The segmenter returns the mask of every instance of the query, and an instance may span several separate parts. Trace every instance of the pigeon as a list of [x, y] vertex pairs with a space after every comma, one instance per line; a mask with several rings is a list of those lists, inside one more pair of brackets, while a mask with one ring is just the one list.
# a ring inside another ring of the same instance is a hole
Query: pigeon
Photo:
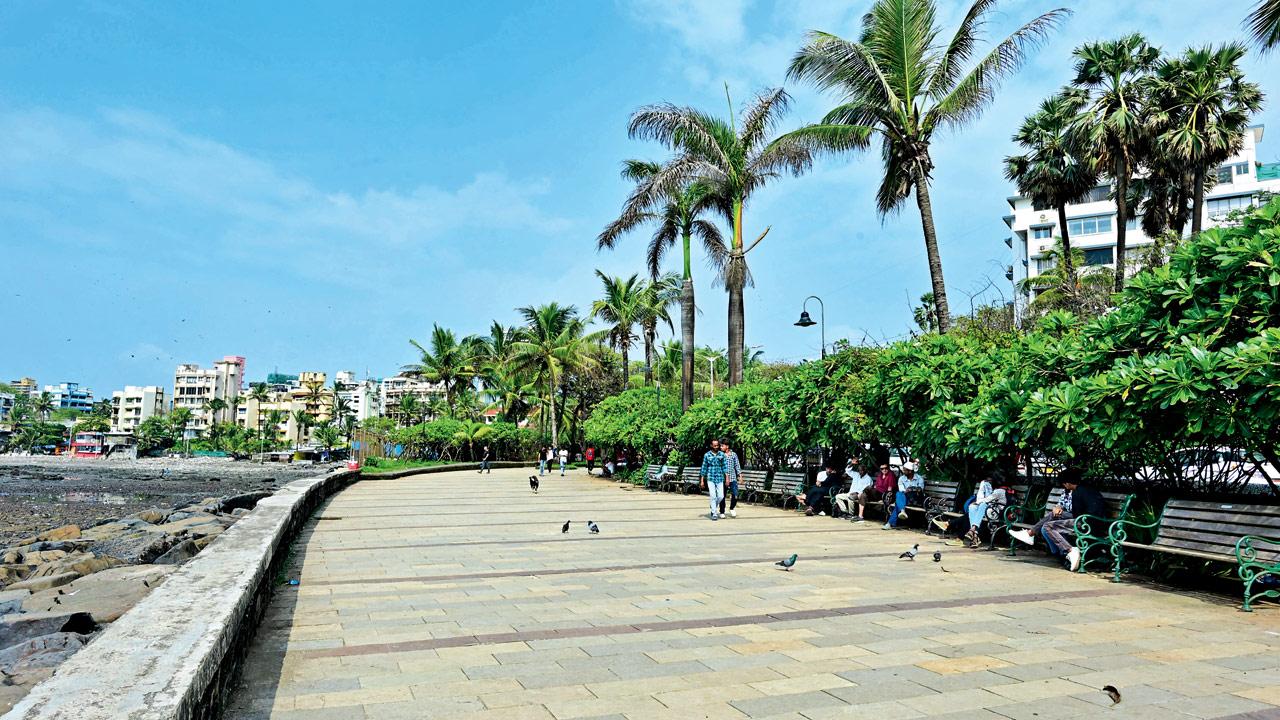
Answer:
[[899, 559], [905, 559], [914, 560], [918, 552], [918, 544], [914, 544], [912, 548], [900, 554]]
[[529, 478], [529, 484], [532, 490], [536, 494], [538, 491], [539, 485], [539, 481], [537, 477], [530, 475]]
[[783, 568], [787, 571], [790, 571], [797, 561], [798, 555], [793, 554], [789, 557], [774, 564]]
[[932, 556], [934, 562], [940, 562], [942, 557], [941, 551], [935, 551]]
[[570, 521], [566, 521], [562, 527], [562, 531], [561, 529], [562, 534], [568, 532], [569, 530], [570, 525]]
[[592, 521], [588, 520], [587, 525], [589, 532], [593, 534], [599, 534], [599, 528], [597, 524]]
[[1113, 705], [1120, 703], [1122, 698], [1120, 693], [1117, 688], [1111, 685], [1106, 685], [1101, 689], [1109, 695], [1113, 702]]

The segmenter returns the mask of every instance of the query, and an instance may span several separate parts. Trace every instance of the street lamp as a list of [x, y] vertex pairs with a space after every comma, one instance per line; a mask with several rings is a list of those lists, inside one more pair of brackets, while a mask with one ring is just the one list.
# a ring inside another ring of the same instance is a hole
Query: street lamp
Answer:
[[814, 296], [809, 296], [805, 300], [802, 306], [802, 312], [799, 320], [793, 324], [800, 327], [810, 327], [816, 324], [811, 318], [807, 310], [807, 303], [809, 299], [817, 300], [820, 306], [820, 327], [822, 347], [821, 348], [821, 357], [826, 358], [825, 327], [825, 307], [821, 298]]

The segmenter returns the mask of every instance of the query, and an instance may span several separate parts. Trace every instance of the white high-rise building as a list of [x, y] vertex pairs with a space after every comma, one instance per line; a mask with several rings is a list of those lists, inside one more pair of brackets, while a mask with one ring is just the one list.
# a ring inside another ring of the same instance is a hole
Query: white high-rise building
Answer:
[[111, 426], [112, 432], [121, 433], [134, 432], [141, 423], [150, 417], [163, 415], [165, 407], [165, 389], [158, 386], [126, 386], [124, 390], [120, 390], [112, 392], [112, 417]]
[[444, 383], [435, 383], [418, 378], [401, 375], [383, 379], [380, 390], [381, 394], [380, 398], [381, 410], [384, 415], [393, 416], [397, 414], [399, 405], [405, 396], [415, 396], [424, 408], [434, 399], [444, 395]]
[[[1003, 218], [1012, 232], [1005, 242], [1013, 250], [1013, 262], [1005, 274], [1015, 285], [1015, 306], [1020, 318], [1036, 292], [1033, 288], [1023, 292], [1016, 290], [1023, 280], [1033, 278], [1052, 268], [1056, 260], [1047, 255], [1061, 236], [1058, 213], [1054, 207], [1035, 207], [1030, 198], [1016, 195], [1007, 198], [1011, 213]], [[1218, 169], [1216, 186], [1205, 195], [1203, 225], [1208, 228], [1223, 220], [1230, 211], [1257, 205], [1260, 194], [1280, 191], [1280, 163], [1265, 164], [1258, 161], [1257, 146], [1263, 139], [1264, 126], [1254, 126], [1246, 133], [1241, 151]], [[1082, 201], [1065, 207], [1071, 248], [1083, 251], [1085, 266], [1114, 266], [1116, 246], [1116, 204], [1108, 198], [1112, 189], [1109, 181], [1091, 191]], [[1126, 251], [1151, 245], [1153, 239], [1144, 233], [1138, 218], [1134, 217], [1127, 222]], [[1127, 272], [1136, 272], [1136, 263], [1126, 262]]]
[[[202, 368], [197, 364], [180, 364], [175, 372], [172, 406], [174, 410], [185, 408], [192, 412], [192, 419], [188, 426], [188, 434], [199, 434], [207, 431], [213, 423], [230, 422], [233, 418], [229, 400], [233, 397], [241, 394], [243, 377], [244, 357], [228, 356], [214, 363], [212, 368]], [[215, 398], [222, 400], [228, 407], [215, 413], [208, 411], [206, 404]]]
[[338, 397], [346, 400], [351, 407], [358, 422], [380, 414], [379, 391], [378, 382], [371, 380], [357, 380], [354, 373], [350, 371], [338, 371], [335, 375], [335, 385]]

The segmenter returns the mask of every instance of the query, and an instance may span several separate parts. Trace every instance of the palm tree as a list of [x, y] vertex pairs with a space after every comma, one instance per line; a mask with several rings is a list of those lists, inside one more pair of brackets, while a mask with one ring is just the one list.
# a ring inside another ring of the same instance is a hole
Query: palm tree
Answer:
[[1030, 197], [1036, 207], [1055, 207], [1058, 215], [1058, 229], [1064, 250], [1062, 274], [1067, 297], [1071, 296], [1076, 283], [1065, 205], [1077, 201], [1098, 183], [1097, 161], [1079, 141], [1080, 135], [1073, 131], [1073, 124], [1088, 97], [1079, 89], [1067, 88], [1045, 100], [1036, 112], [1026, 118], [1012, 138], [1027, 150], [1025, 154], [1007, 157], [1005, 161], [1005, 177], [1017, 185], [1019, 192]]
[[[682, 406], [686, 411], [693, 400], [693, 385], [695, 338], [695, 296], [691, 268], [691, 253], [692, 237], [697, 236], [711, 265], [718, 272], [722, 269], [727, 252], [720, 232], [714, 223], [701, 218], [702, 214], [713, 209], [706, 185], [695, 183], [674, 190], [654, 203], [651, 198], [632, 196], [625, 205], [619, 217], [607, 226], [597, 239], [597, 248], [613, 248], [621, 235], [645, 224], [655, 225], [647, 250], [648, 267], [651, 278], [658, 279], [662, 259], [678, 238], [681, 242], [683, 260], [679, 300], [681, 309], [682, 357]], [[661, 164], [636, 160], [628, 160], [624, 162], [623, 178], [640, 184], [646, 182], [662, 170]]]
[[591, 316], [607, 324], [606, 336], [610, 345], [620, 352], [622, 359], [622, 373], [623, 389], [627, 387], [630, 372], [629, 357], [629, 350], [635, 338], [633, 328], [641, 320], [644, 289], [644, 284], [635, 273], [628, 278], [609, 277], [596, 269], [596, 276], [601, 280], [604, 292], [604, 298], [593, 302]]
[[420, 353], [420, 362], [404, 366], [402, 370], [406, 375], [423, 378], [443, 385], [450, 415], [454, 412], [456, 394], [461, 384], [468, 382], [477, 374], [474, 366], [475, 356], [475, 342], [468, 338], [460, 342], [452, 331], [435, 324], [431, 336], [430, 351], [411, 338], [410, 342]]
[[1243, 45], [1232, 43], [1220, 47], [1188, 48], [1182, 57], [1163, 62], [1157, 70], [1152, 95], [1154, 110], [1152, 123], [1156, 128], [1156, 148], [1179, 164], [1189, 168], [1192, 176], [1192, 234], [1199, 233], [1202, 227], [1206, 175], [1239, 151], [1252, 114], [1261, 108], [1263, 96], [1257, 84], [1245, 81], [1238, 63], [1245, 53]]
[[[335, 425], [345, 427], [349, 425], [348, 420], [354, 419], [355, 411], [348, 399], [337, 394], [336, 389], [334, 390], [331, 420]], [[348, 432], [348, 440], [350, 439]]]
[[237, 422], [238, 409], [244, 402], [244, 397], [238, 394], [233, 394], [227, 401], [227, 405], [230, 412], [230, 420], [233, 424]]
[[272, 409], [266, 414], [267, 419], [266, 421], [269, 426], [273, 428], [273, 445], [279, 442], [279, 424], [286, 422], [288, 416], [285, 411], [277, 409]]
[[422, 404], [417, 396], [409, 394], [401, 396], [394, 410], [399, 416], [403, 426], [413, 425], [423, 415], [423, 409]]
[[316, 442], [319, 443], [324, 450], [331, 450], [337, 443], [340, 436], [339, 429], [331, 422], [317, 425], [314, 435]]
[[48, 422], [50, 414], [54, 411], [55, 407], [51, 392], [44, 391], [34, 398], [32, 402], [32, 409], [36, 412], [40, 414], [43, 422]]
[[1083, 268], [1075, 274], [1070, 285], [1064, 275], [1066, 262], [1057, 262], [1063, 258], [1064, 246], [1058, 242], [1044, 254], [1049, 266], [1035, 276], [1023, 279], [1018, 283], [1018, 291], [1035, 295], [1029, 308], [1032, 314], [1039, 315], [1055, 310], [1065, 309], [1087, 317], [1095, 317], [1104, 313], [1111, 303], [1112, 270], [1104, 266], [1083, 266], [1084, 252], [1076, 248], [1071, 251], [1076, 257], [1072, 267]]
[[745, 257], [769, 232], [768, 227], [748, 247], [744, 241], [743, 209], [754, 192], [785, 172], [798, 176], [812, 165], [813, 155], [808, 144], [788, 135], [770, 140], [774, 126], [789, 106], [790, 98], [781, 87], [760, 92], [742, 112], [740, 125], [732, 116], [727, 121], [693, 108], [664, 104], [646, 106], [634, 112], [629, 125], [630, 136], [659, 141], [677, 153], [671, 161], [639, 185], [628, 202], [639, 207], [656, 207], [693, 183], [706, 189], [706, 201], [731, 222], [732, 238], [721, 276], [728, 294], [729, 385], [741, 383], [745, 324], [743, 301], [744, 288], [751, 280]]
[[303, 440], [307, 433], [307, 429], [314, 423], [314, 417], [304, 409], [295, 409], [292, 413], [292, 417], [295, 423], [296, 429], [296, 442], [295, 449], [300, 448]]
[[1137, 151], [1146, 141], [1151, 73], [1159, 57], [1159, 50], [1149, 44], [1141, 34], [1132, 34], [1116, 40], [1087, 43], [1074, 50], [1076, 75], [1072, 84], [1089, 92], [1087, 103], [1077, 121], [1078, 132], [1082, 133], [1082, 143], [1091, 149], [1101, 166], [1106, 168], [1115, 182], [1114, 195], [1117, 207], [1115, 226], [1117, 241], [1116, 246], [1114, 290], [1119, 293], [1125, 282], [1127, 221], [1129, 217], [1128, 188], [1130, 177], [1138, 163]]
[[260, 461], [266, 460], [262, 455], [265, 436], [264, 425], [264, 414], [262, 410], [262, 405], [269, 401], [269, 391], [266, 383], [253, 383], [250, 388], [249, 399], [256, 403], [257, 429], [259, 433], [259, 443]]
[[227, 402], [221, 398], [215, 397], [204, 402], [203, 409], [209, 414], [209, 429], [211, 434], [218, 421], [219, 414], [227, 407]]
[[514, 345], [512, 363], [515, 368], [539, 379], [544, 383], [549, 411], [553, 446], [559, 443], [555, 395], [564, 372], [596, 366], [598, 362], [588, 350], [589, 344], [596, 341], [601, 334], [587, 334], [584, 322], [574, 307], [552, 303], [537, 307], [529, 306], [517, 309], [526, 322], [519, 339]]
[[460, 445], [465, 443], [467, 445], [470, 457], [472, 460], [476, 459], [474, 444], [489, 436], [492, 432], [492, 427], [481, 422], [469, 421], [453, 435], [453, 441]]
[[1255, 8], [1246, 19], [1246, 24], [1252, 35], [1255, 43], [1264, 53], [1280, 43], [1280, 0], [1260, 0]]
[[652, 279], [645, 283], [640, 294], [638, 319], [644, 344], [645, 364], [645, 385], [652, 385], [654, 381], [653, 373], [657, 332], [659, 324], [665, 324], [669, 330], [675, 330], [669, 310], [672, 305], [678, 302], [682, 289], [682, 280], [674, 272]]
[[828, 112], [819, 124], [807, 126], [790, 134], [817, 150], [833, 152], [865, 148], [874, 134], [882, 136], [883, 178], [877, 194], [877, 211], [882, 217], [900, 208], [914, 188], [939, 320], [939, 331], [945, 334], [951, 323], [929, 189], [933, 165], [930, 147], [936, 129], [957, 128], [978, 117], [995, 96], [1000, 81], [1020, 68], [1029, 50], [1045, 38], [1071, 11], [1056, 9], [1031, 20], [992, 48], [965, 72], [965, 67], [975, 56], [984, 28], [995, 8], [997, 0], [975, 0], [946, 44], [938, 43], [943, 31], [936, 24], [936, 0], [877, 0], [863, 20], [862, 34], [856, 43], [825, 32], [813, 32], [791, 62], [788, 75], [840, 93], [842, 104]]

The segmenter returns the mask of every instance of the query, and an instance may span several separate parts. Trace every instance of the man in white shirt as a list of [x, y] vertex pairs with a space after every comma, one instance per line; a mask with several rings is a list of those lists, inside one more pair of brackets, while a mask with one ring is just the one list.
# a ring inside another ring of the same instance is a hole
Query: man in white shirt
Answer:
[[855, 512], [855, 508], [863, 491], [874, 483], [874, 477], [868, 474], [860, 461], [852, 461], [850, 468], [849, 475], [851, 479], [851, 484], [848, 491], [837, 494], [834, 501], [837, 509], [841, 514], [851, 516], [851, 520], [857, 522], [860, 518], [861, 508]]
[[924, 479], [916, 474], [916, 466], [914, 462], [904, 462], [901, 467], [902, 472], [897, 481], [897, 490], [894, 507], [888, 510], [888, 520], [884, 527], [887, 529], [896, 527], [899, 521], [904, 521], [908, 519], [908, 515], [905, 509], [912, 494], [923, 493], [924, 485]]

